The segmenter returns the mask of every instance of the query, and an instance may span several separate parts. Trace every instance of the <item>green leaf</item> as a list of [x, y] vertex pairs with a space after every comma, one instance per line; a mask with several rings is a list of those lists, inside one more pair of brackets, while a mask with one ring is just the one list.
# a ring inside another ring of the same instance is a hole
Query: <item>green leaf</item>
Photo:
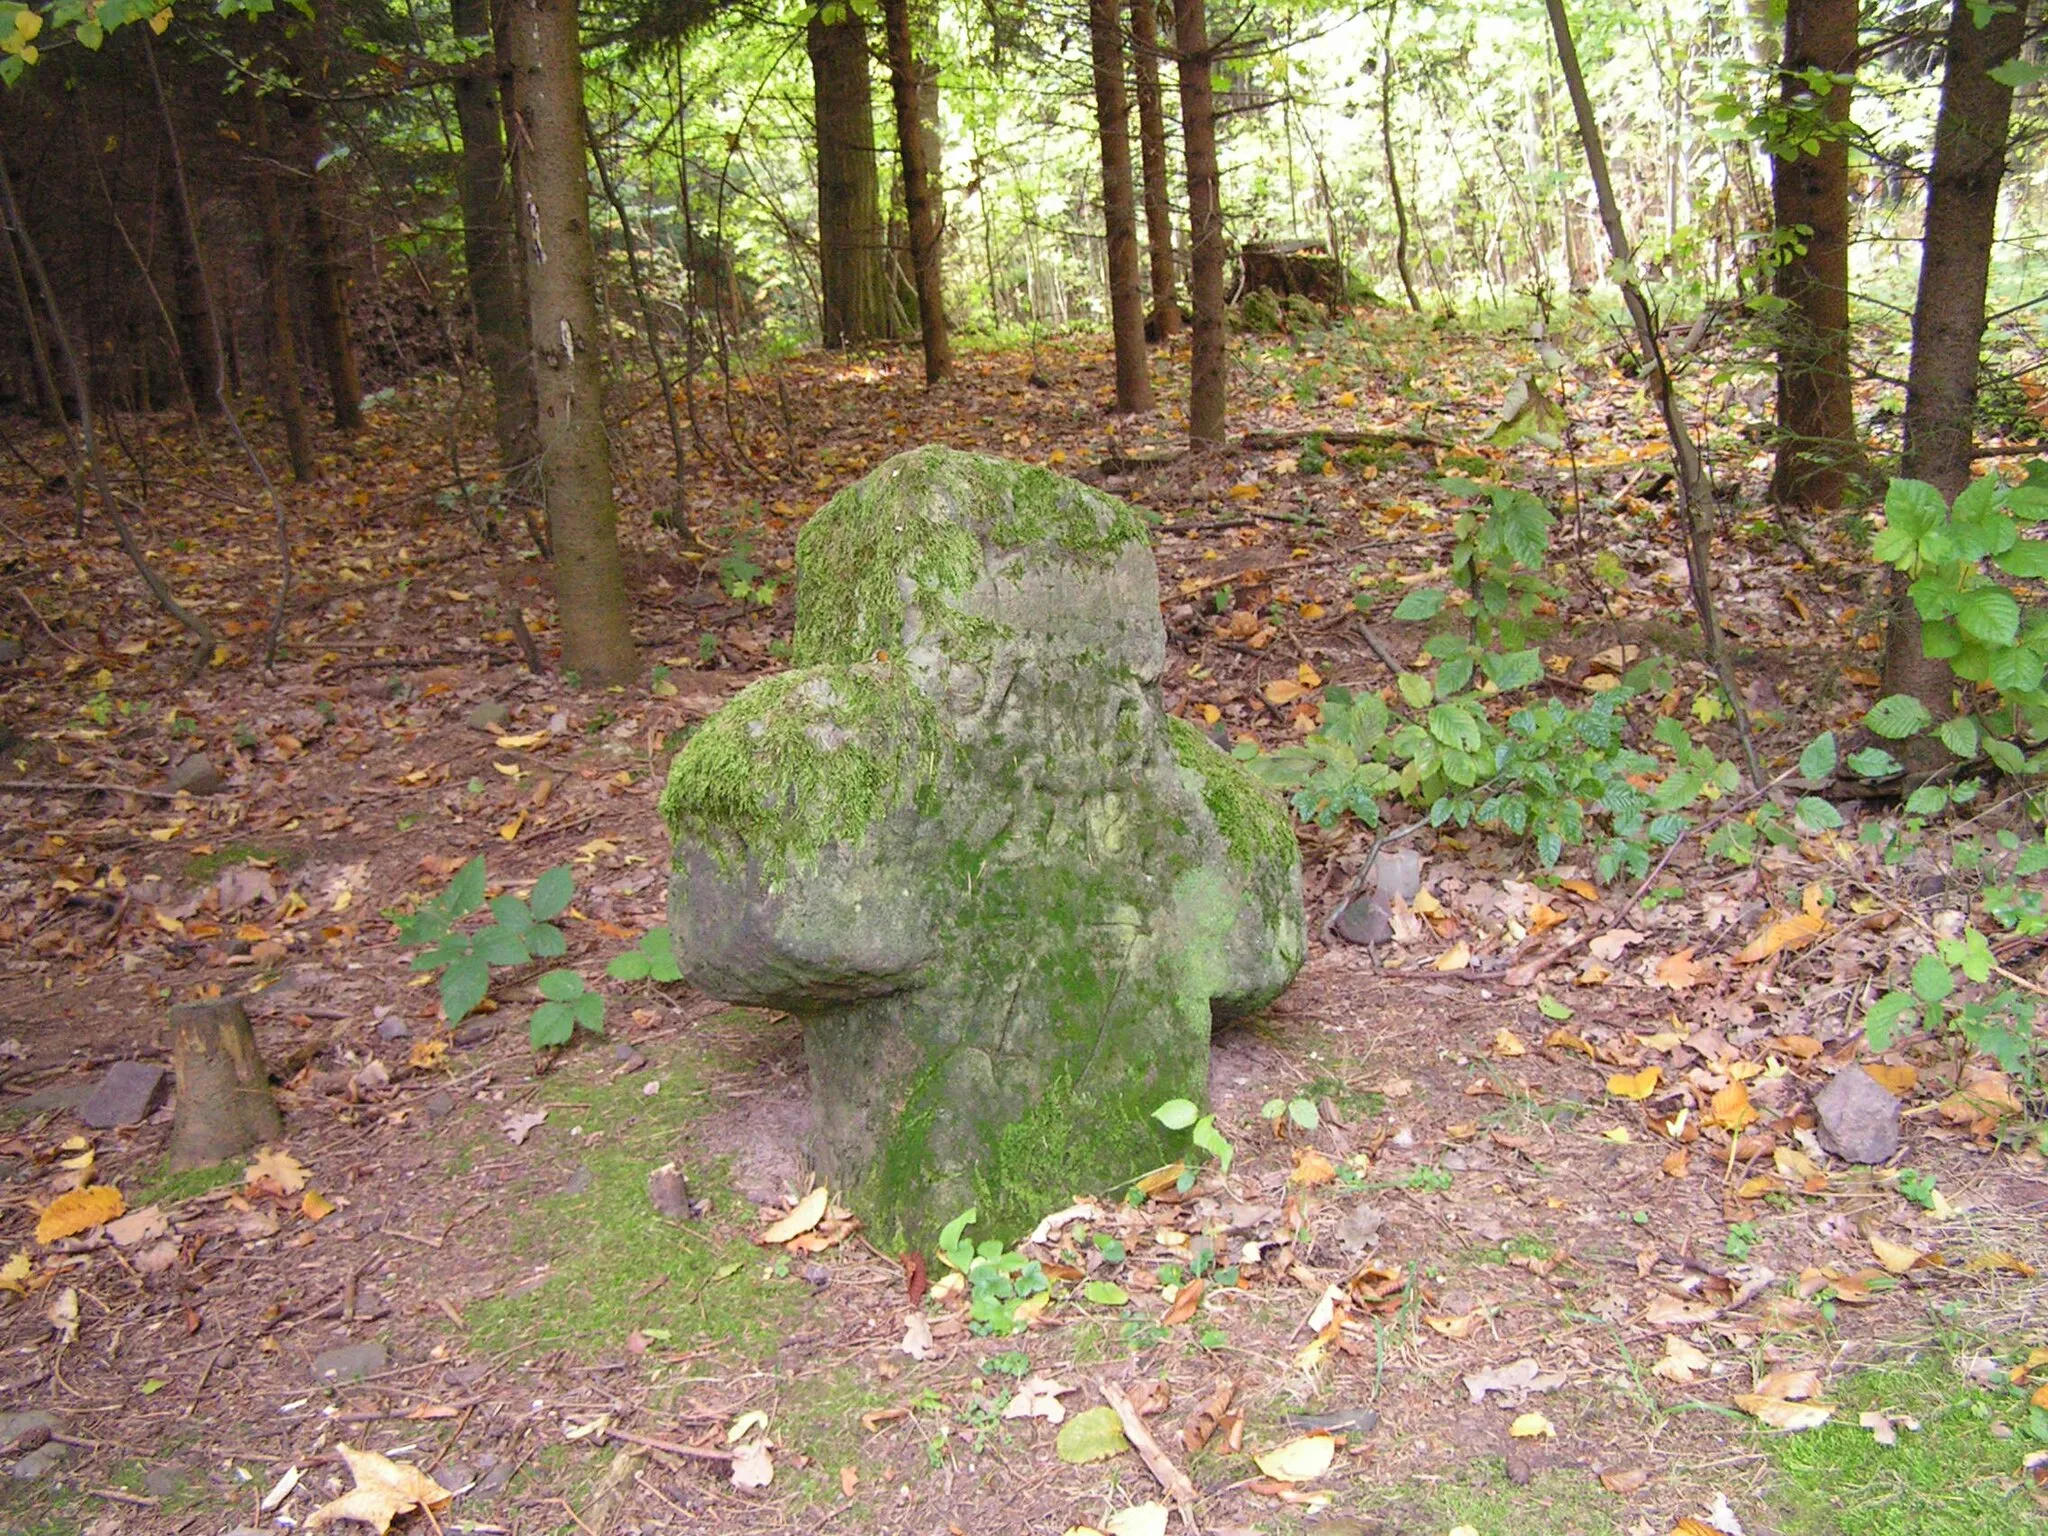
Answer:
[[1889, 1048], [1900, 1021], [1916, 1007], [1915, 998], [1908, 992], [1896, 990], [1888, 993], [1869, 1009], [1863, 1021], [1867, 1041], [1872, 1048], [1881, 1051]]
[[1061, 1428], [1056, 1438], [1056, 1454], [1061, 1461], [1070, 1465], [1083, 1465], [1106, 1460], [1121, 1454], [1130, 1448], [1116, 1411], [1107, 1404], [1086, 1410], [1071, 1417]]
[[1434, 697], [1433, 685], [1428, 678], [1419, 674], [1403, 672], [1397, 679], [1397, 686], [1404, 701], [1412, 708], [1420, 709], [1429, 705]]
[[556, 1047], [567, 1043], [574, 1032], [574, 1015], [568, 1004], [560, 1002], [547, 1002], [536, 1008], [529, 1021], [529, 1040], [535, 1048]]
[[526, 936], [526, 941], [534, 958], [546, 959], [559, 957], [566, 952], [566, 939], [561, 930], [548, 923], [539, 923]]
[[587, 989], [580, 973], [570, 969], [557, 969], [544, 974], [538, 979], [537, 986], [543, 996], [554, 1001], [570, 1002], [582, 997]]
[[452, 879], [440, 899], [447, 912], [456, 917], [466, 915], [482, 905], [486, 881], [485, 859], [479, 855], [464, 865]]
[[439, 987], [444, 1017], [451, 1026], [461, 1021], [483, 1000], [489, 986], [489, 965], [483, 957], [472, 955], [452, 963], [442, 974]]
[[1295, 1097], [1288, 1102], [1287, 1109], [1288, 1117], [1300, 1129], [1313, 1132], [1319, 1128], [1320, 1120], [1318, 1108], [1314, 1102], [1304, 1097]]
[[2018, 57], [2012, 57], [1986, 72], [1992, 80], [2013, 90], [2019, 90], [2039, 80], [2048, 74], [2048, 66]]
[[604, 1019], [606, 1000], [601, 993], [587, 992], [570, 1005], [577, 1023], [590, 1033], [602, 1035], [604, 1031]]
[[1966, 635], [1992, 646], [2009, 646], [2017, 639], [2020, 616], [2018, 605], [2011, 592], [2000, 585], [1988, 584], [1968, 589], [1957, 596], [1955, 608], [1955, 620]]
[[[1495, 493], [1490, 532], [1496, 535], [1516, 564], [1526, 570], [1541, 570], [1548, 553], [1550, 530], [1556, 519], [1538, 498], [1524, 491], [1503, 491]], [[1561, 424], [1563, 417], [1559, 410], [1557, 419]]]
[[1399, 621], [1414, 622], [1424, 621], [1434, 618], [1444, 607], [1447, 594], [1439, 588], [1416, 588], [1407, 593], [1394, 611], [1394, 618]]
[[1932, 716], [1924, 705], [1909, 694], [1892, 694], [1878, 701], [1865, 717], [1865, 724], [1875, 733], [1890, 740], [1902, 739], [1920, 732], [1932, 723]]
[[1798, 762], [1798, 771], [1801, 777], [1810, 781], [1826, 780], [1834, 774], [1838, 760], [1838, 750], [1834, 732], [1828, 731], [1815, 738], [1803, 751]]
[[640, 950], [649, 957], [651, 976], [658, 982], [670, 983], [682, 980], [680, 969], [674, 957], [670, 930], [665, 926], [657, 926], [644, 935], [640, 942]]
[[1872, 555], [1883, 563], [1902, 569], [1914, 568], [1922, 558], [1921, 543], [1946, 523], [1947, 505], [1940, 492], [1928, 483], [1916, 480], [1896, 478], [1890, 482], [1885, 501], [1886, 526], [1872, 542]]
[[1541, 681], [1545, 673], [1539, 651], [1533, 648], [1507, 653], [1489, 653], [1481, 658], [1481, 668], [1490, 681], [1504, 693]]
[[566, 866], [557, 866], [544, 872], [535, 882], [529, 900], [533, 917], [542, 920], [551, 920], [566, 910], [573, 895], [574, 879], [572, 871]]
[[1199, 1108], [1192, 1102], [1183, 1098], [1174, 1098], [1163, 1103], [1152, 1112], [1153, 1117], [1169, 1130], [1184, 1130], [1193, 1125], [1199, 1116]]
[[1907, 814], [1917, 816], [1930, 816], [1938, 814], [1947, 808], [1950, 802], [1947, 790], [1938, 785], [1922, 785], [1907, 796], [1903, 808]]
[[1846, 760], [1846, 766], [1856, 777], [1872, 780], [1887, 778], [1903, 771], [1903, 765], [1892, 755], [1878, 747], [1867, 747], [1850, 754]]
[[1959, 716], [1943, 722], [1936, 733], [1943, 746], [1954, 755], [1965, 758], [1973, 756], [1978, 746], [1980, 731], [1976, 720], [1966, 716]]
[[639, 950], [632, 950], [615, 957], [606, 966], [606, 975], [612, 979], [627, 982], [639, 981], [647, 978], [651, 971], [651, 964], [647, 956]]
[[1938, 1002], [1948, 997], [1954, 990], [1954, 979], [1951, 970], [1937, 955], [1925, 954], [1916, 961], [1911, 974], [1911, 983], [1913, 994], [1923, 1002]]
[[1092, 1280], [1083, 1285], [1083, 1294], [1086, 1300], [1097, 1305], [1116, 1307], [1127, 1306], [1130, 1300], [1129, 1294], [1121, 1287], [1110, 1281]]
[[2048, 540], [2027, 539], [1994, 556], [1994, 563], [2005, 573], [2026, 580], [2048, 579]]
[[1537, 1000], [1537, 1008], [1546, 1018], [1560, 1022], [1573, 1018], [1575, 1010], [1549, 994], [1540, 994]]
[[1820, 797], [1808, 796], [1799, 798], [1794, 807], [1794, 817], [1803, 829], [1811, 832], [1839, 829], [1843, 824], [1843, 819], [1834, 805]]
[[523, 932], [533, 925], [534, 917], [526, 902], [514, 895], [502, 894], [488, 903], [498, 925], [514, 932]]
[[1190, 1134], [1192, 1144], [1215, 1157], [1222, 1171], [1227, 1174], [1234, 1157], [1234, 1149], [1231, 1143], [1215, 1126], [1214, 1117], [1205, 1115], [1194, 1126]]
[[1982, 743], [1984, 751], [1991, 761], [2000, 771], [2013, 776], [2022, 772], [2025, 764], [2025, 755], [2019, 747], [2011, 742], [1987, 736]]
[[497, 924], [478, 931], [474, 940], [474, 952], [490, 964], [496, 966], [510, 966], [524, 963], [531, 958], [526, 934]]

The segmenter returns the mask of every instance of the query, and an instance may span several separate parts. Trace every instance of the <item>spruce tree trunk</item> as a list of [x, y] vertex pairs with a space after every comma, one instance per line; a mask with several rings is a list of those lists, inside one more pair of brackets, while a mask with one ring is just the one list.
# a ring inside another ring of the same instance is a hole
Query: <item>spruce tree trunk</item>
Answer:
[[[1796, 235], [1803, 252], [1774, 269], [1773, 292], [1786, 305], [1779, 318], [1777, 396], [1778, 443], [1771, 492], [1778, 502], [1825, 508], [1839, 507], [1850, 474], [1861, 467], [1861, 449], [1856, 439], [1849, 367], [1849, 213], [1848, 144], [1843, 137], [1827, 137], [1811, 155], [1795, 147], [1772, 159], [1773, 218], [1782, 239]], [[1801, 76], [1810, 69], [1851, 76], [1856, 66], [1859, 0], [1788, 0], [1780, 97], [1787, 106], [1819, 113], [1831, 130], [1842, 131], [1849, 122], [1852, 87], [1843, 80], [1818, 97]]]
[[[494, 41], [454, 82], [454, 100], [463, 149], [459, 177], [468, 289], [481, 353], [493, 390], [495, 438], [502, 467], [509, 472], [537, 457], [534, 386], [523, 279], [513, 215], [512, 189], [503, 138], [500, 99], [501, 51]], [[493, 38], [489, 0], [452, 0], [453, 31], [459, 38]]]
[[827, 348], [863, 344], [889, 335], [886, 277], [868, 55], [864, 23], [848, 8], [843, 19], [827, 25], [815, 12], [807, 26], [807, 48], [813, 71], [817, 147], [822, 333]]
[[348, 304], [348, 267], [338, 243], [338, 221], [333, 198], [334, 179], [321, 163], [325, 154], [325, 134], [317, 105], [305, 97], [296, 98], [291, 109], [300, 132], [308, 182], [302, 206], [307, 263], [318, 348], [329, 386], [335, 429], [351, 434], [362, 428], [361, 390]]
[[524, 243], [529, 320], [536, 356], [535, 379], [543, 490], [553, 543], [553, 570], [564, 667], [587, 686], [628, 681], [638, 670], [630, 628], [603, 407], [602, 340], [598, 325], [582, 108], [582, 76], [575, 0], [514, 0], [507, 30], [521, 152], [518, 221], [531, 237]]
[[1141, 281], [1129, 139], [1120, 0], [1089, 0], [1089, 30], [1102, 171], [1102, 186], [1115, 365], [1115, 410], [1120, 413], [1148, 412], [1154, 406], [1145, 336], [1144, 293]]
[[[2027, 0], [2015, 0], [1979, 27], [1971, 0], [1955, 0], [1948, 33], [1923, 236], [1922, 262], [1913, 320], [1901, 475], [1928, 482], [1951, 500], [1970, 482], [1979, 364], [1996, 219], [2010, 128], [2013, 88], [1992, 78], [1989, 72], [2017, 56], [2026, 35]], [[1908, 579], [1893, 573], [1884, 673], [1885, 694], [1910, 693], [1939, 720], [1952, 714], [1952, 678], [1946, 661], [1924, 655], [1919, 616], [1907, 595]]]
[[1140, 154], [1151, 293], [1153, 334], [1161, 340], [1177, 334], [1181, 328], [1174, 258], [1174, 235], [1169, 198], [1166, 139], [1158, 64], [1160, 50], [1156, 0], [1131, 0], [1131, 23], [1139, 125]]
[[171, 1045], [175, 1080], [175, 1104], [168, 1158], [174, 1170], [206, 1167], [281, 1138], [284, 1126], [245, 1010], [238, 1000], [178, 1004], [170, 1010]]
[[271, 106], [265, 97], [252, 99], [256, 143], [261, 159], [256, 178], [262, 238], [261, 250], [266, 292], [267, 348], [273, 392], [285, 432], [288, 456], [294, 479], [303, 484], [314, 476], [312, 441], [297, 352], [290, 278], [290, 245], [279, 197], [270, 123]]
[[1227, 341], [1224, 290], [1224, 236], [1220, 204], [1220, 180], [1215, 133], [1211, 63], [1203, 0], [1176, 0], [1175, 31], [1189, 205], [1193, 312], [1189, 423], [1192, 443], [1221, 445], [1225, 428]]
[[932, 175], [936, 134], [927, 131], [926, 101], [936, 92], [928, 68], [917, 59], [913, 43], [909, 0], [884, 0], [891, 82], [927, 386], [938, 383], [951, 372], [950, 335], [944, 302], [940, 234], [942, 219]]

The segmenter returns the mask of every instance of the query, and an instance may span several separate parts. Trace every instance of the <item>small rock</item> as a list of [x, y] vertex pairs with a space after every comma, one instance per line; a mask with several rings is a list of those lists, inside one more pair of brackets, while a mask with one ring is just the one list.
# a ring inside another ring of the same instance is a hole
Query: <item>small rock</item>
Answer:
[[463, 1462], [451, 1461], [442, 1464], [433, 1474], [434, 1480], [454, 1495], [459, 1496], [469, 1491], [477, 1483], [478, 1474], [475, 1469]]
[[12, 1468], [12, 1476], [18, 1481], [31, 1481], [42, 1478], [60, 1467], [68, 1457], [70, 1448], [54, 1441], [49, 1441], [17, 1459]]
[[1900, 1147], [1900, 1103], [1895, 1097], [1860, 1067], [1852, 1066], [1839, 1071], [1831, 1082], [1814, 1098], [1813, 1106], [1819, 1122], [1817, 1134], [1822, 1146], [1835, 1155], [1858, 1164], [1880, 1164], [1895, 1155]]
[[382, 1341], [373, 1341], [343, 1346], [323, 1352], [312, 1362], [312, 1374], [316, 1382], [327, 1383], [360, 1380], [388, 1369], [388, 1353]]
[[591, 1188], [594, 1176], [593, 1171], [587, 1163], [578, 1163], [564, 1184], [562, 1193], [571, 1196], [583, 1195]]
[[1372, 870], [1373, 886], [1369, 892], [1348, 902], [1331, 923], [1333, 933], [1347, 942], [1360, 945], [1382, 944], [1392, 937], [1392, 911], [1395, 898], [1410, 902], [1421, 889], [1421, 852], [1411, 849], [1397, 849], [1377, 856]]
[[507, 1459], [497, 1461], [485, 1470], [473, 1491], [479, 1496], [488, 1498], [503, 1492], [511, 1480], [517, 1465], [514, 1461]]
[[499, 1025], [486, 1017], [465, 1022], [454, 1034], [454, 1043], [459, 1048], [465, 1048], [485, 1042], [494, 1037], [498, 1031]]
[[614, 1070], [614, 1076], [625, 1076], [644, 1070], [648, 1064], [648, 1059], [643, 1054], [629, 1046], [621, 1044], [616, 1048], [615, 1055], [619, 1064]]
[[821, 1264], [812, 1262], [805, 1265], [801, 1273], [804, 1280], [815, 1291], [825, 1289], [831, 1283], [831, 1269]]
[[172, 790], [202, 796], [217, 793], [225, 786], [225, 778], [206, 753], [193, 753], [182, 759], [171, 771], [168, 782]]
[[502, 729], [509, 723], [510, 713], [508, 706], [500, 702], [491, 701], [479, 704], [469, 711], [465, 718], [466, 725], [471, 729], [488, 732], [495, 732]]
[[63, 1427], [57, 1416], [45, 1411], [37, 1410], [6, 1413], [0, 1413], [0, 1453], [15, 1453], [32, 1449], [43, 1444]]
[[412, 1033], [408, 1024], [401, 1018], [394, 1016], [388, 1016], [377, 1023], [377, 1033], [379, 1038], [389, 1041], [407, 1038]]
[[186, 1476], [181, 1469], [171, 1466], [157, 1466], [149, 1469], [144, 1475], [144, 1491], [151, 1496], [161, 1499], [172, 1499], [185, 1488]]
[[165, 1083], [166, 1074], [162, 1065], [133, 1061], [117, 1062], [107, 1070], [79, 1110], [80, 1118], [91, 1128], [105, 1129], [142, 1123], [157, 1104]]
[[691, 1200], [687, 1180], [672, 1161], [652, 1171], [648, 1177], [648, 1193], [650, 1201], [659, 1214], [671, 1220], [688, 1220], [691, 1214]]
[[18, 663], [24, 655], [23, 643], [17, 638], [10, 635], [0, 635], [0, 665]]
[[444, 1120], [454, 1111], [455, 1105], [452, 1095], [444, 1090], [437, 1090], [424, 1101], [423, 1108], [428, 1119], [434, 1123]]

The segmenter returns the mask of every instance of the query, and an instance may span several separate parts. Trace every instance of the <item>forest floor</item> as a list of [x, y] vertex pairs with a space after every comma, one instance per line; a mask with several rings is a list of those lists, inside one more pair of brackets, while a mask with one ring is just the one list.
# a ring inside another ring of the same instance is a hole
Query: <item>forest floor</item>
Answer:
[[[691, 467], [685, 501], [710, 558], [650, 526], [673, 495], [644, 395], [617, 433], [636, 630], [656, 670], [648, 687], [597, 693], [522, 671], [501, 593], [519, 591], [544, 650], [553, 637], [533, 562], [500, 570], [466, 517], [445, 444], [483, 458], [446, 385], [397, 392], [289, 498], [297, 582], [274, 667], [261, 661], [278, 575], [269, 511], [220, 431], [132, 423], [121, 470], [149, 509], [143, 535], [181, 593], [213, 614], [222, 647], [199, 674], [98, 521], [74, 538], [54, 441], [11, 423], [0, 560], [23, 652], [0, 666], [0, 1234], [0, 1512], [21, 1533], [293, 1530], [349, 1484], [338, 1443], [417, 1464], [458, 1496], [407, 1530], [985, 1533], [1159, 1530], [1169, 1496], [1134, 1452], [1082, 1465], [1059, 1454], [1055, 1422], [1128, 1394], [1214, 1532], [1959, 1534], [2048, 1529], [2048, 1179], [2031, 1090], [1921, 1035], [1869, 1053], [1861, 1012], [1971, 891], [1937, 836], [1893, 864], [1848, 828], [1732, 866], [1685, 842], [1653, 881], [1606, 886], [1486, 835], [1422, 835], [1424, 893], [1374, 950], [1323, 937], [1371, 841], [1364, 828], [1305, 829], [1312, 958], [1273, 1010], [1218, 1035], [1212, 1098], [1237, 1160], [1145, 1203], [1088, 1203], [1025, 1249], [1053, 1277], [1050, 1303], [1015, 1337], [992, 1337], [836, 1216], [782, 1246], [755, 1239], [799, 1198], [807, 1088], [794, 1024], [651, 983], [599, 982], [605, 963], [663, 918], [665, 840], [653, 802], [681, 734], [784, 653], [794, 530], [829, 494], [899, 448], [940, 440], [1085, 472], [1157, 515], [1170, 707], [1271, 746], [1312, 728], [1326, 687], [1382, 688], [1426, 633], [1388, 615], [1451, 542], [1441, 474], [1496, 478], [1563, 504], [1559, 563], [1581, 575], [1541, 642], [1557, 692], [1574, 697], [1617, 645], [1672, 655], [1677, 709], [1707, 694], [1646, 406], [1590, 339], [1569, 384], [1573, 452], [1486, 444], [1527, 342], [1367, 315], [1325, 334], [1244, 340], [1232, 376], [1243, 427], [1392, 434], [1305, 453], [1299, 441], [1176, 460], [1173, 412], [1115, 425], [1105, 344], [1091, 336], [963, 355], [956, 383], [924, 393], [910, 353], [791, 358], [699, 403], [714, 459]], [[1874, 701], [1879, 582], [1850, 517], [1793, 529], [1738, 511], [1721, 545], [1723, 617], [1770, 764]], [[569, 959], [611, 996], [606, 1036], [545, 1059], [527, 1047], [528, 984], [449, 1031], [390, 919], [481, 853], [504, 889], [570, 865]], [[76, 1111], [108, 1063], [163, 1059], [169, 1003], [242, 996], [281, 1084], [289, 1156], [170, 1174], [167, 1117], [90, 1133]], [[1806, 1102], [1834, 1070], [1866, 1066], [1906, 1099], [1904, 1152], [1884, 1169], [1827, 1158]], [[1735, 490], [1758, 488], [1744, 373], [1727, 369], [1706, 447]], [[134, 1220], [39, 1245], [38, 1213], [77, 1184], [117, 1188]], [[1739, 952], [1819, 884], [1837, 903], [1823, 938], [1748, 964]], [[705, 1207], [682, 1223], [653, 1213], [647, 1175], [675, 1161]], [[198, 749], [222, 772], [217, 794], [173, 795], [166, 774]], [[2032, 940], [1999, 957], [2038, 990], [2044, 953]], [[1162, 400], [1182, 391], [1185, 347], [1156, 358]], [[1290, 1097], [1318, 1106], [1312, 1132], [1261, 1112]]]

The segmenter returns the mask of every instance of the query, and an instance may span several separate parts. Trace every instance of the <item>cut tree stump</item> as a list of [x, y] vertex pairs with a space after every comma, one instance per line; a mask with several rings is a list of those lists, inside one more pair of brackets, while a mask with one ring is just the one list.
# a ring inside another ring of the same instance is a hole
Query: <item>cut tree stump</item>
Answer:
[[169, 1155], [172, 1168], [182, 1170], [211, 1165], [282, 1137], [283, 1125], [248, 1017], [240, 1001], [224, 1000], [177, 1005], [170, 1012], [176, 1103]]

